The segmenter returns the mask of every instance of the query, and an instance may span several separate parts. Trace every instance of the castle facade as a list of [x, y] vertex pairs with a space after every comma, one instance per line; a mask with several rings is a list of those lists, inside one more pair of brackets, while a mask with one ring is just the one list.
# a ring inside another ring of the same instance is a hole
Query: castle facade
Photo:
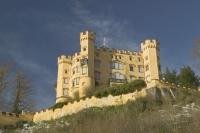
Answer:
[[159, 43], [157, 40], [151, 39], [144, 40], [141, 44], [141, 51], [136, 52], [132, 51], [123, 50], [115, 49], [108, 48], [104, 46], [100, 47], [96, 47], [95, 42], [95, 33], [91, 31], [85, 31], [80, 33], [80, 51], [71, 56], [62, 55], [58, 57], [58, 70], [56, 92], [56, 103], [67, 101], [68, 99], [78, 97], [80, 98], [85, 96], [88, 92], [95, 88], [99, 86], [111, 86], [116, 84], [120, 84], [132, 81], [136, 79], [144, 79], [148, 86], [154, 86], [159, 79], [160, 73]]

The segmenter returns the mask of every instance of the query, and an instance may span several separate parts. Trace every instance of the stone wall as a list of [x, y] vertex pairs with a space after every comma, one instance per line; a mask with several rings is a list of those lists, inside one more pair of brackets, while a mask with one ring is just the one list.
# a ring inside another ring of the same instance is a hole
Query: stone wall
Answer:
[[79, 102], [69, 103], [61, 108], [55, 109], [56, 110], [50, 109], [44, 110], [36, 113], [33, 118], [33, 122], [38, 122], [46, 120], [51, 120], [60, 118], [64, 116], [71, 115], [78, 112], [90, 107], [102, 107], [119, 105], [127, 103], [129, 101], [135, 101], [137, 98], [144, 97], [147, 95], [146, 89], [143, 89], [142, 91], [116, 96], [109, 95], [108, 97], [98, 98], [94, 97], [88, 98], [84, 100], [80, 100]]

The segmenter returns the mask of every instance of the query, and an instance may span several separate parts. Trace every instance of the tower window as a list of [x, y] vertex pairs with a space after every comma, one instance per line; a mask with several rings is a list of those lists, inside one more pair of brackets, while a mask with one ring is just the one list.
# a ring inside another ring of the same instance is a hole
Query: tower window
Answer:
[[116, 69], [121, 70], [123, 69], [123, 64], [118, 62], [112, 62], [112, 69]]
[[139, 56], [138, 59], [139, 63], [141, 60]]
[[68, 95], [68, 88], [63, 88], [63, 95], [66, 96]]
[[142, 65], [138, 65], [138, 71], [140, 72], [144, 72], [144, 67]]
[[132, 61], [132, 57], [131, 56], [129, 57], [130, 61]]
[[148, 60], [148, 56], [147, 57], [146, 55], [145, 60]]
[[69, 80], [68, 78], [64, 78], [64, 80], [63, 78], [64, 84], [68, 84]]
[[65, 70], [65, 74], [69, 73], [67, 72], [69, 71]]
[[84, 46], [83, 51], [86, 51], [88, 49], [85, 47]]
[[136, 79], [136, 77], [132, 75], [130, 75], [130, 81], [132, 81]]
[[150, 70], [149, 69], [149, 65], [146, 65], [146, 71]]
[[129, 65], [129, 69], [130, 71], [134, 71], [134, 66], [133, 65]]
[[83, 75], [87, 73], [87, 67], [85, 66], [83, 67], [82, 68], [82, 73]]
[[74, 85], [72, 86], [79, 85], [80, 77], [78, 77], [74, 79], [72, 83]]

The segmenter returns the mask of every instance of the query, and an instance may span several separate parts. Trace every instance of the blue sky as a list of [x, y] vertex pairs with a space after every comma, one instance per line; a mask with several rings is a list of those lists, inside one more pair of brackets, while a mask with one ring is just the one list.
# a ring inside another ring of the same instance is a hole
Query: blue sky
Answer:
[[97, 45], [100, 45], [105, 37], [110, 48], [111, 47], [138, 50], [141, 41], [147, 38], [155, 38], [160, 41], [161, 53], [161, 64], [164, 69], [167, 66], [173, 69], [177, 69], [184, 65], [193, 64], [191, 55], [194, 42], [200, 35], [200, 7], [199, 9], [200, 2], [197, 0], [169, 0], [167, 1], [159, 0], [88, 0], [5, 0], [0, 0], [0, 62], [14, 62], [16, 66], [26, 72], [28, 76], [32, 81], [33, 88], [35, 93], [36, 104], [36, 108], [39, 109], [47, 107], [53, 104], [55, 100], [55, 94], [53, 84], [55, 83], [57, 75], [57, 56], [64, 54], [71, 54], [79, 50], [79, 32], [90, 29], [96, 32], [97, 36]]

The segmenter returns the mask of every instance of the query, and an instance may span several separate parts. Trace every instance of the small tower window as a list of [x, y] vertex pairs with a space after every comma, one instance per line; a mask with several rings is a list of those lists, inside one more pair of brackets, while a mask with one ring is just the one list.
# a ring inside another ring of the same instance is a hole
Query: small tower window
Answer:
[[146, 65], [146, 71], [150, 70], [149, 69], [149, 65]]
[[65, 70], [65, 74], [69, 73], [67, 72], [69, 71]]
[[134, 71], [134, 66], [133, 65], [129, 65], [129, 69], [130, 71]]
[[147, 57], [146, 55], [145, 60], [148, 60], [148, 56]]
[[130, 81], [132, 81], [136, 79], [136, 77], [132, 75], [130, 75]]
[[138, 65], [138, 71], [140, 72], [144, 72], [144, 67], [142, 65]]
[[63, 95], [66, 96], [68, 95], [68, 88], [63, 88]]
[[87, 67], [85, 66], [83, 67], [82, 68], [82, 73], [83, 75], [87, 73]]
[[139, 63], [141, 60], [139, 56], [138, 59]]
[[129, 57], [130, 61], [132, 61], [132, 57], [131, 56]]
[[86, 51], [88, 49], [85, 47], [84, 46], [83, 51]]
[[63, 81], [64, 79], [64, 84], [68, 84], [69, 80], [68, 78], [64, 78]]

